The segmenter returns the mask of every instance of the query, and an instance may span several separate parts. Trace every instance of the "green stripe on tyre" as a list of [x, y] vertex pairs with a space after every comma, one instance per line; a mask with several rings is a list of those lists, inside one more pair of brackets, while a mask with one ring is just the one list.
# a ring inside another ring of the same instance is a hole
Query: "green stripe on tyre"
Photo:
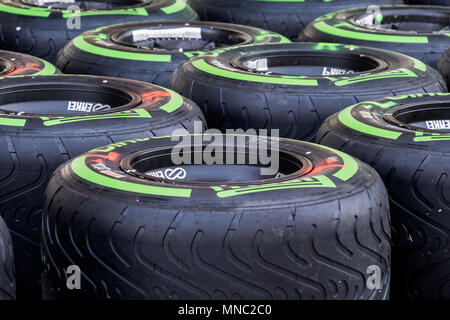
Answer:
[[144, 8], [130, 8], [128, 9], [106, 10], [95, 10], [87, 11], [73, 12], [69, 12], [66, 10], [62, 10], [62, 14], [63, 18], [68, 18], [80, 16], [81, 17], [86, 16], [109, 15], [129, 15], [148, 16], [148, 11]]
[[20, 7], [10, 6], [0, 3], [0, 12], [4, 12], [19, 15], [29, 16], [40, 17], [49, 17], [51, 13], [51, 11], [46, 8], [35, 7], [27, 6]]
[[359, 166], [357, 161], [351, 156], [345, 153], [335, 149], [323, 145], [319, 146], [330, 151], [337, 154], [343, 161], [343, 163], [344, 167], [337, 172], [333, 174], [333, 176], [345, 182], [352, 178], [358, 171]]
[[33, 75], [33, 76], [42, 75], [51, 75], [55, 74], [56, 70], [56, 67], [52, 64], [44, 60], [40, 59], [39, 60], [44, 64], [44, 68], [38, 72], [34, 74]]
[[73, 41], [73, 45], [80, 50], [93, 54], [107, 57], [120, 59], [140, 61], [159, 62], [171, 62], [171, 54], [150, 54], [144, 53], [128, 52], [122, 51], [96, 46], [85, 41], [84, 36], [82, 35], [77, 37]]
[[165, 90], [171, 94], [171, 97], [169, 101], [164, 105], [158, 108], [170, 113], [173, 112], [178, 109], [183, 105], [184, 101], [182, 96], [178, 94], [171, 90], [164, 88], [164, 90]]
[[380, 42], [402, 43], [403, 44], [407, 43], [424, 44], [428, 44], [428, 37], [424, 36], [410, 36], [388, 35], [361, 32], [343, 29], [329, 25], [325, 21], [320, 21], [313, 25], [316, 29], [324, 33], [345, 38], [360, 40]]
[[203, 59], [200, 59], [192, 61], [192, 65], [197, 69], [206, 73], [226, 78], [237, 80], [271, 84], [289, 85], [302, 86], [317, 86], [318, 84], [317, 80], [299, 77], [284, 76], [284, 77], [263, 76], [244, 73], [236, 72], [219, 68], [208, 63]]
[[135, 193], [158, 196], [189, 198], [191, 195], [192, 189], [170, 187], [166, 187], [147, 185], [116, 179], [97, 173], [88, 167], [85, 162], [87, 157], [83, 156], [74, 159], [71, 163], [71, 167], [74, 173], [81, 178], [87, 181], [95, 184], [101, 186], [113, 189]]
[[162, 11], [167, 14], [173, 14], [181, 11], [185, 9], [186, 5], [187, 6], [185, 2], [181, 0], [175, 0], [175, 1], [173, 4], [163, 8], [161, 8]]
[[0, 117], [0, 126], [7, 126], [20, 127], [24, 127], [27, 120], [25, 119], [20, 119], [5, 117]]
[[402, 132], [393, 131], [372, 126], [359, 121], [353, 117], [351, 113], [353, 109], [360, 105], [358, 104], [349, 107], [343, 110], [338, 114], [338, 118], [341, 123], [350, 128], [357, 131], [374, 136], [395, 140], [399, 138], [402, 134]]

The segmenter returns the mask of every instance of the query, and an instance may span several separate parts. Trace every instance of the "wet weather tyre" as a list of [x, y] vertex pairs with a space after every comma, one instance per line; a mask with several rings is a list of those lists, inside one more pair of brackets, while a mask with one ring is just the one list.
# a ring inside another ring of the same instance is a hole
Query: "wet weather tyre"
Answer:
[[438, 70], [444, 78], [447, 83], [448, 88], [450, 84], [450, 49], [446, 51], [445, 51], [443, 55], [441, 57], [438, 62], [437, 68]]
[[[319, 42], [333, 42], [367, 46], [396, 51], [414, 57], [435, 68], [440, 55], [450, 46], [449, 28], [450, 8], [430, 6], [382, 6], [380, 12], [367, 13], [367, 9], [350, 9], [340, 12], [329, 13], [312, 22], [300, 33], [298, 41]], [[375, 25], [380, 22], [379, 26]]]
[[84, 2], [78, 17], [76, 11], [69, 11], [68, 7], [77, 3], [60, 2], [56, 1], [49, 6], [48, 2], [39, 6], [39, 0], [0, 0], [0, 49], [25, 53], [45, 59], [52, 63], [56, 62], [56, 56], [59, 50], [72, 39], [85, 31], [112, 24], [141, 21], [185, 21], [198, 20], [198, 15], [181, 0], [148, 0], [88, 1]]
[[0, 81], [0, 97], [5, 103], [1, 105], [0, 122], [0, 212], [11, 231], [15, 252], [18, 289], [18, 297], [40, 295], [40, 238], [42, 203], [45, 188], [52, 173], [62, 163], [84, 152], [96, 147], [132, 138], [141, 138], [158, 135], [170, 135], [174, 129], [184, 129], [193, 130], [194, 121], [199, 121], [201, 127], [204, 120], [200, 110], [195, 104], [173, 92], [164, 88], [137, 81], [104, 77], [55, 75], [50, 76], [10, 78]]
[[[262, 178], [258, 166], [206, 165], [174, 166], [169, 157], [177, 143], [169, 137], [140, 141], [131, 141], [96, 149], [63, 165], [55, 173], [46, 190], [43, 236], [43, 261], [44, 265], [43, 288], [44, 300], [80, 297], [90, 299], [363, 299], [388, 299], [390, 272], [390, 235], [388, 201], [382, 181], [373, 169], [347, 155], [306, 142], [281, 140], [279, 146], [280, 158], [279, 175]], [[81, 290], [67, 290], [65, 268], [74, 263], [82, 269]], [[367, 271], [370, 266], [377, 269], [378, 290], [367, 284], [373, 271]], [[255, 146], [254, 136], [239, 146]], [[114, 175], [97, 167], [100, 162]], [[207, 146], [204, 142], [194, 143], [196, 147]]]
[[450, 300], [450, 182], [448, 178], [450, 173], [450, 97], [448, 93], [401, 96], [366, 102], [350, 107], [328, 119], [319, 130], [317, 142], [340, 150], [356, 157], [374, 167], [382, 177], [389, 192], [393, 233], [392, 299], [421, 299], [430, 300], [439, 299]]
[[12, 243], [9, 231], [6, 225], [0, 216], [0, 300], [14, 300], [16, 295], [15, 280], [14, 258], [13, 251]]
[[249, 25], [274, 31], [284, 35], [294, 41], [297, 37], [299, 32], [312, 21], [319, 16], [326, 13], [353, 7], [366, 7], [370, 5], [375, 5], [403, 3], [401, 0], [337, 0], [326, 3], [321, 0], [295, 1], [282, 1], [274, 0], [270, 1], [228, 0], [188, 0], [188, 2], [198, 13], [203, 21], [217, 21]]
[[3, 77], [14, 76], [35, 75], [33, 76], [42, 75], [52, 75], [56, 73], [61, 73], [53, 65], [39, 58], [27, 55], [9, 51], [0, 50], [0, 79], [3, 79]]
[[252, 27], [212, 22], [168, 22], [164, 23], [156, 22], [144, 22], [110, 26], [87, 32], [66, 45], [58, 55], [57, 64], [65, 74], [89, 74], [120, 77], [145, 81], [166, 87], [170, 87], [170, 79], [176, 68], [194, 56], [206, 51], [218, 48], [240, 44], [255, 44], [291, 42], [279, 34]]
[[397, 53], [372, 48], [323, 43], [296, 43], [241, 46], [226, 50], [216, 50], [211, 54], [197, 57], [179, 67], [174, 74], [171, 81], [172, 88], [196, 102], [205, 114], [209, 127], [223, 129], [280, 129], [280, 136], [304, 140], [312, 140], [321, 123], [330, 115], [348, 106], [361, 101], [408, 93], [447, 92], [446, 85], [438, 72], [419, 61]]

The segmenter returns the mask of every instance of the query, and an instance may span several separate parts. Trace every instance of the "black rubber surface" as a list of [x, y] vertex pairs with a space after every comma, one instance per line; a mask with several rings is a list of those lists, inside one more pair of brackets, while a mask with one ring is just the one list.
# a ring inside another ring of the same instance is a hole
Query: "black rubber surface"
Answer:
[[15, 76], [34, 75], [51, 75], [60, 72], [56, 67], [49, 63], [45, 61], [35, 57], [15, 52], [0, 50], [0, 79], [3, 79], [3, 77]]
[[444, 52], [444, 53], [439, 60], [437, 66], [438, 71], [439, 71], [444, 78], [447, 83], [447, 86], [449, 86], [450, 82], [449, 83], [450, 79], [450, 49]]
[[0, 216], [0, 300], [14, 300], [16, 296], [15, 277], [14, 261], [13, 248], [10, 234], [8, 229], [2, 218]]
[[75, 76], [26, 77], [2, 80], [0, 86], [0, 132], [0, 213], [11, 230], [15, 249], [19, 298], [34, 297], [40, 296], [40, 232], [43, 194], [51, 174], [60, 164], [90, 149], [107, 144], [131, 138], [141, 138], [158, 135], [168, 135], [177, 128], [193, 129], [193, 121], [203, 121], [203, 115], [195, 104], [163, 88], [136, 81], [103, 77]]
[[[140, 159], [134, 170], [156, 170], [171, 164], [153, 156], [158, 151], [166, 155], [177, 144], [167, 137], [143, 141], [130, 141], [94, 150], [60, 167], [53, 176], [46, 191], [43, 235], [44, 299], [79, 298], [88, 299], [374, 299], [387, 299], [389, 292], [390, 266], [390, 232], [387, 194], [379, 176], [368, 166], [332, 150], [304, 142], [280, 140], [280, 152], [289, 156], [294, 164], [300, 156], [304, 164], [299, 171], [288, 170], [280, 163], [280, 171], [289, 175], [268, 180], [227, 182], [217, 177], [217, 172], [239, 170], [243, 173], [250, 169], [228, 165], [214, 165], [208, 182], [195, 178], [210, 166], [202, 165], [185, 166], [186, 176], [174, 180], [160, 179], [147, 174], [143, 177], [135, 171], [125, 172], [128, 163]], [[78, 265], [82, 271], [81, 290], [67, 290], [64, 270], [70, 265]], [[380, 285], [377, 290], [366, 286], [370, 276], [368, 266], [377, 266]], [[94, 166], [100, 161], [117, 175], [105, 185], [101, 177], [107, 177]], [[245, 147], [254, 146], [257, 139], [246, 139]], [[130, 182], [130, 191], [120, 189]]]
[[400, 0], [335, 0], [331, 2], [325, 2], [321, 0], [310, 0], [302, 2], [282, 1], [262, 1], [240, 0], [188, 0], [187, 2], [197, 11], [202, 20], [217, 21], [249, 25], [274, 31], [282, 34], [294, 41], [297, 37], [299, 32], [312, 21], [316, 18], [326, 13], [349, 8], [358, 7], [366, 7], [370, 5], [395, 4], [404, 3]]
[[[450, 47], [450, 8], [435, 6], [405, 6], [382, 6], [379, 12], [375, 11], [368, 13], [366, 9], [349, 9], [341, 12], [326, 14], [308, 25], [299, 35], [298, 41], [317, 42], [333, 42], [367, 46], [396, 51], [416, 58], [435, 68], [440, 55]], [[376, 18], [380, 20], [378, 27]]]
[[319, 130], [317, 141], [321, 144], [333, 147], [357, 157], [377, 170], [383, 179], [390, 195], [391, 211], [393, 230], [393, 268], [391, 297], [395, 299], [450, 300], [450, 182], [448, 178], [450, 174], [450, 95], [446, 94], [414, 95], [382, 99], [375, 102], [363, 102], [347, 112], [331, 116]]
[[275, 44], [247, 46], [239, 46], [232, 49], [214, 51], [211, 55], [199, 56], [179, 67], [172, 77], [172, 88], [196, 102], [205, 114], [209, 127], [223, 129], [280, 129], [280, 136], [304, 140], [312, 140], [321, 123], [330, 115], [348, 106], [361, 101], [409, 93], [446, 92], [446, 85], [437, 71], [417, 61], [403, 55], [373, 48], [321, 43], [298, 43], [294, 44]]
[[287, 42], [291, 42], [279, 34], [252, 27], [212, 22], [170, 22], [162, 23], [157, 21], [116, 25], [87, 32], [82, 35], [83, 40], [91, 45], [87, 48], [73, 41], [66, 45], [58, 55], [57, 64], [66, 74], [89, 74], [120, 77], [145, 81], [166, 87], [170, 87], [170, 79], [176, 68], [193, 57], [210, 50], [240, 44], [256, 44]]
[[[83, 1], [84, 5], [91, 4], [89, 8], [81, 6], [80, 29], [69, 29], [68, 22], [71, 27], [74, 21], [67, 12], [67, 7], [71, 5], [80, 5], [80, 0], [74, 3], [54, 4], [52, 8], [46, 11], [36, 5], [27, 5], [20, 0], [0, 0], [0, 49], [25, 53], [45, 59], [52, 63], [56, 63], [56, 56], [59, 50], [72, 39], [85, 31], [108, 25], [120, 23], [142, 21], [188, 21], [197, 20], [198, 16], [189, 6], [185, 6], [183, 0], [136, 0], [131, 3], [124, 0], [108, 1]], [[105, 14], [107, 8], [113, 13]], [[39, 0], [25, 0], [31, 2]], [[49, 7], [45, 4], [44, 8]]]

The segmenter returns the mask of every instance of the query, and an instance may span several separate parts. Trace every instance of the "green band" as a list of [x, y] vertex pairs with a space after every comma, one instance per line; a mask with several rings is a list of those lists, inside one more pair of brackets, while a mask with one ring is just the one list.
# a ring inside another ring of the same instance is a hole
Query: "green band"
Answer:
[[343, 181], [347, 181], [355, 175], [358, 171], [359, 166], [357, 161], [354, 158], [347, 154], [335, 149], [322, 145], [320, 146], [332, 152], [337, 154], [343, 161], [344, 167], [337, 172], [333, 174], [333, 176]]
[[19, 15], [29, 16], [40, 17], [49, 17], [51, 13], [51, 11], [46, 8], [34, 7], [29, 6], [25, 6], [22, 8], [20, 7], [10, 6], [0, 3], [0, 12], [4, 12]]
[[128, 52], [110, 49], [97, 46], [91, 44], [86, 41], [85, 40], [83, 35], [76, 37], [73, 41], [73, 45], [80, 50], [93, 54], [107, 57], [120, 59], [140, 61], [159, 62], [171, 62], [171, 54], [150, 54], [144, 53]]
[[287, 76], [283, 77], [263, 76], [241, 73], [222, 69], [207, 63], [204, 59], [200, 59], [192, 61], [192, 65], [197, 69], [206, 73], [226, 78], [238, 80], [272, 84], [288, 85], [303, 86], [317, 86], [318, 84], [317, 80], [298, 77], [291, 77]]
[[71, 163], [71, 167], [74, 173], [81, 178], [94, 184], [118, 190], [149, 195], [161, 196], [176, 197], [189, 198], [191, 195], [192, 189], [176, 188], [146, 185], [116, 179], [100, 174], [90, 169], [85, 163], [86, 159], [85, 155], [74, 159]]
[[44, 68], [38, 72], [34, 74], [33, 75], [33, 76], [42, 75], [54, 75], [56, 71], [56, 67], [52, 64], [42, 59], [38, 59], [44, 64]]
[[178, 109], [183, 105], [184, 101], [182, 96], [171, 90], [165, 88], [163, 89], [171, 94], [171, 97], [169, 101], [164, 105], [158, 108], [170, 113], [173, 112]]
[[345, 38], [369, 41], [382, 42], [400, 43], [405, 44], [405, 43], [428, 44], [428, 37], [422, 36], [407, 36], [387, 35], [368, 33], [361, 32], [341, 29], [330, 25], [323, 21], [319, 21], [313, 25], [316, 29], [324, 33]]
[[161, 8], [162, 11], [167, 14], [173, 14], [181, 11], [185, 9], [187, 5], [186, 4], [184, 1], [180, 0], [175, 0], [175, 1], [173, 4], [163, 8]]
[[93, 10], [87, 11], [73, 12], [69, 12], [66, 10], [62, 10], [62, 14], [63, 18], [80, 17], [86, 16], [109, 15], [131, 15], [148, 16], [148, 11], [144, 8], [130, 8], [128, 9], [106, 10]]
[[350, 128], [357, 131], [374, 136], [395, 140], [399, 138], [403, 134], [400, 132], [383, 129], [368, 125], [359, 121], [353, 117], [351, 113], [353, 109], [360, 105], [353, 105], [343, 110], [338, 114], [338, 118], [341, 123]]
[[24, 127], [27, 120], [25, 119], [18, 119], [6, 117], [0, 117], [0, 126], [9, 126], [20, 127]]

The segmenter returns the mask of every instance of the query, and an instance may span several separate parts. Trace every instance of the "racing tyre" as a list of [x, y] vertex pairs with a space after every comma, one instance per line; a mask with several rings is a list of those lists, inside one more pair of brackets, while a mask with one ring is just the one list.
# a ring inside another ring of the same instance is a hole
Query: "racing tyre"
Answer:
[[319, 42], [333, 42], [375, 47], [399, 52], [416, 58], [431, 66], [435, 67], [440, 56], [450, 45], [450, 8], [431, 6], [384, 6], [377, 10], [368, 13], [366, 9], [352, 9], [327, 14], [317, 19], [306, 27], [299, 36], [298, 41]]
[[71, 1], [57, 0], [53, 1], [31, 0], [0, 0], [0, 49], [15, 51], [25, 53], [43, 58], [53, 63], [56, 62], [56, 56], [59, 50], [72, 39], [84, 32], [102, 26], [120, 23], [142, 21], [184, 21], [197, 20], [198, 16], [183, 0], [105, 0]]
[[172, 77], [172, 88], [196, 102], [205, 114], [209, 127], [224, 129], [280, 129], [280, 136], [304, 140], [312, 140], [317, 130], [326, 117], [348, 106], [358, 102], [393, 95], [401, 95], [407, 93], [446, 92], [446, 86], [438, 72], [415, 59], [393, 52], [372, 48], [326, 43], [297, 43], [293, 44], [276, 44], [241, 46], [229, 49], [216, 50], [210, 54], [197, 57], [179, 67]]
[[240, 44], [257, 44], [287, 42], [291, 42], [282, 36], [275, 33], [251, 27], [211, 22], [196, 22], [192, 23], [178, 22], [155, 23], [143, 22], [110, 26], [87, 32], [71, 41], [58, 55], [57, 64], [64, 73], [77, 74], [89, 74], [113, 76], [146, 81], [166, 87], [170, 86], [170, 78], [177, 67], [191, 58], [205, 51]]
[[12, 243], [9, 231], [6, 225], [0, 216], [0, 300], [14, 300], [16, 295], [15, 281], [14, 262], [13, 250]]
[[350, 107], [328, 118], [318, 132], [317, 142], [351, 154], [375, 168], [384, 180], [390, 196], [392, 222], [393, 228], [393, 259], [392, 298], [427, 299], [450, 299], [450, 179], [450, 94], [445, 93], [422, 95], [407, 95], [364, 102]]
[[249, 25], [274, 31], [284, 35], [293, 40], [297, 38], [299, 32], [309, 23], [319, 16], [329, 12], [355, 7], [366, 7], [370, 5], [395, 4], [404, 3], [400, 0], [343, 0], [325, 1], [319, 0], [297, 1], [287, 0], [283, 1], [275, 0], [190, 0], [186, 1], [198, 12], [203, 21], [218, 21]]
[[[390, 237], [388, 199], [382, 181], [373, 169], [345, 154], [310, 143], [252, 136], [200, 136], [180, 136], [182, 143], [168, 137], [127, 141], [93, 150], [59, 167], [46, 190], [43, 237], [43, 261], [44, 265], [43, 290], [45, 300], [78, 297], [93, 299], [378, 299], [388, 299], [390, 272]], [[81, 272], [81, 290], [67, 290], [65, 269], [70, 265], [78, 265]], [[257, 153], [256, 145], [280, 156], [279, 165], [270, 167], [257, 156], [257, 161], [249, 160]], [[228, 150], [216, 153], [216, 162], [206, 162], [210, 139]], [[171, 159], [174, 154], [188, 156], [192, 165], [175, 165]], [[242, 156], [246, 159], [234, 165], [218, 164]], [[176, 150], [182, 144], [194, 149]], [[377, 278], [378, 284], [375, 289], [373, 278]]]
[[0, 79], [3, 79], [5, 77], [15, 76], [34, 75], [34, 76], [41, 75], [52, 75], [56, 73], [61, 73], [53, 65], [44, 60], [31, 56], [14, 52], [0, 50]]
[[0, 212], [11, 231], [14, 244], [19, 297], [36, 297], [40, 290], [40, 238], [42, 203], [45, 188], [52, 173], [60, 164], [90, 149], [107, 144], [132, 138], [140, 138], [158, 135], [167, 135], [177, 128], [186, 128], [191, 131], [196, 120], [203, 122], [203, 116], [196, 105], [167, 89], [141, 82], [105, 77], [56, 75], [52, 76], [10, 78], [0, 82]]

